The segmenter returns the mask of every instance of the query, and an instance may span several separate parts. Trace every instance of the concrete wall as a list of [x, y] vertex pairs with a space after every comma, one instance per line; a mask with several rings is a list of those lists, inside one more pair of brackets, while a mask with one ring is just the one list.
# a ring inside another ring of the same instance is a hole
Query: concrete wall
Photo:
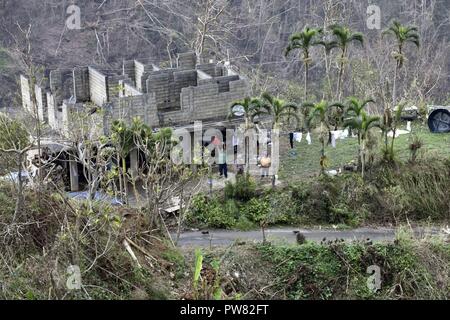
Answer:
[[155, 95], [156, 106], [158, 110], [162, 111], [166, 110], [177, 109], [181, 108], [180, 98], [181, 90], [184, 88], [197, 85], [197, 80], [198, 76], [196, 70], [190, 70], [178, 71], [175, 69], [168, 69], [150, 73], [147, 82], [147, 93]]
[[117, 97], [118, 97], [123, 94], [123, 89], [124, 91], [123, 85], [123, 81], [125, 81], [125, 76], [121, 75], [115, 75], [113, 76], [108, 76], [107, 78], [108, 98], [111, 99]]
[[197, 78], [198, 76], [196, 70], [188, 70], [186, 71], [178, 71], [173, 73], [174, 78], [173, 83], [171, 87], [171, 92], [172, 108], [181, 108], [180, 96], [183, 88], [185, 88], [193, 86], [197, 86], [198, 83]]
[[108, 91], [107, 76], [95, 69], [89, 66], [89, 82], [90, 84], [89, 88], [90, 92], [90, 101], [94, 102], [96, 105], [101, 106], [108, 101]]
[[22, 104], [23, 108], [28, 111], [32, 113], [31, 93], [30, 86], [28, 78], [23, 75], [20, 75], [21, 90]]
[[[180, 100], [180, 108], [176, 110], [159, 110], [156, 108], [157, 102], [156, 94], [146, 94], [117, 99], [108, 104], [107, 111], [105, 115], [105, 133], [109, 132], [111, 123], [116, 119], [123, 119], [129, 123], [135, 117], [139, 117], [147, 124], [153, 127], [188, 125], [192, 124], [195, 120], [208, 121], [223, 121], [228, 115], [231, 104], [235, 101], [243, 98], [249, 95], [250, 89], [248, 81], [234, 77], [221, 77], [199, 85], [186, 87], [181, 89]], [[163, 79], [168, 77], [167, 73], [153, 74], [153, 80], [158, 77]], [[226, 91], [221, 91], [221, 87], [225, 82], [230, 89]]]
[[219, 88], [219, 92], [226, 92], [230, 90], [229, 82], [230, 84], [230, 82], [239, 80], [241, 78], [238, 76], [223, 76], [225, 77], [220, 77], [209, 79], [203, 79], [199, 81], [199, 86], [205, 85], [209, 84], [214, 83], [218, 84]]
[[214, 63], [210, 63], [212, 64], [204, 64], [198, 65], [196, 66], [197, 70], [200, 70], [204, 72], [212, 77], [220, 77], [225, 75], [224, 72], [223, 68]]
[[62, 109], [62, 125], [60, 129], [61, 129], [63, 135], [67, 136], [71, 133], [72, 117], [72, 113], [75, 106], [75, 104], [73, 103], [69, 103], [67, 100], [63, 102]]
[[74, 98], [74, 88], [73, 73], [73, 69], [59, 69], [50, 71], [50, 87], [51, 91], [54, 96], [56, 103], [58, 106], [62, 105], [64, 99], [69, 99], [73, 96]]
[[156, 111], [154, 95], [150, 94], [142, 94], [138, 95], [114, 99], [112, 102], [105, 105], [105, 111], [103, 123], [104, 123], [104, 133], [107, 134], [110, 132], [111, 125], [114, 120], [121, 119], [130, 124], [133, 118], [138, 117], [142, 119], [147, 124], [153, 126], [157, 126], [158, 122], [157, 109]]
[[58, 126], [57, 119], [58, 119], [57, 114], [57, 107], [55, 99], [53, 95], [49, 92], [47, 92], [46, 95], [47, 103], [48, 123], [51, 128], [57, 130]]
[[151, 66], [146, 65], [138, 61], [135, 61], [135, 79], [136, 87], [139, 91], [144, 92], [145, 92], [146, 88], [146, 81], [150, 71], [153, 71], [153, 67]]
[[44, 89], [36, 85], [35, 87], [36, 103], [37, 101], [38, 114], [39, 120], [43, 122], [47, 122], [48, 120], [47, 94], [45, 93]]
[[122, 91], [123, 96], [133, 96], [142, 95], [142, 93], [138, 90], [130, 83], [127, 81], [121, 81], [121, 85], [123, 88], [123, 93]]
[[250, 88], [247, 81], [242, 79], [229, 82], [228, 81], [229, 91], [220, 92], [220, 85], [217, 83], [208, 83], [197, 87], [187, 88], [182, 90], [182, 98], [181, 102], [182, 106], [182, 110], [190, 110], [190, 121], [199, 120], [217, 119], [222, 120], [228, 116], [230, 105], [235, 101], [243, 98], [250, 94]]
[[76, 102], [86, 102], [90, 100], [90, 95], [89, 72], [89, 68], [87, 67], [77, 67], [73, 69], [74, 94], [74, 97]]
[[170, 108], [172, 104], [171, 87], [171, 83], [173, 83], [173, 69], [164, 70], [150, 73], [146, 83], [147, 89], [147, 93], [154, 94], [156, 107], [158, 109]]
[[182, 53], [178, 55], [177, 63], [178, 67], [178, 69], [182, 70], [189, 69], [195, 69], [197, 60], [196, 54], [193, 52], [189, 52], [185, 53]]
[[134, 60], [130, 60], [128, 61], [124, 61], [123, 64], [123, 75], [127, 76], [132, 82], [133, 85], [136, 86], [136, 81], [135, 66], [135, 62]]

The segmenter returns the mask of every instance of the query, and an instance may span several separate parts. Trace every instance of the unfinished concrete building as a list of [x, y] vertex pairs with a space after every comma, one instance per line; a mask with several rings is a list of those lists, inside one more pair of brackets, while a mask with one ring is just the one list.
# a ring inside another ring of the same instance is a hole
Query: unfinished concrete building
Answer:
[[[195, 121], [202, 121], [204, 128], [213, 127], [223, 130], [235, 126], [240, 120], [228, 121], [227, 117], [232, 103], [249, 95], [249, 82], [224, 65], [215, 63], [197, 65], [196, 53], [185, 53], [178, 56], [176, 68], [161, 69], [153, 63], [143, 63], [136, 60], [124, 61], [121, 72], [116, 72], [92, 66], [53, 70], [48, 73], [48, 80], [41, 86], [35, 86], [37, 112], [40, 120], [46, 123], [62, 139], [72, 140], [73, 127], [77, 123], [73, 117], [88, 106], [93, 110], [92, 117], [98, 117], [99, 134], [108, 134], [113, 121], [120, 118], [129, 121], [139, 116], [145, 123], [153, 128], [169, 127], [176, 128], [190, 128]], [[20, 80], [23, 106], [26, 110], [33, 111], [29, 79], [22, 75]], [[72, 191], [78, 190], [78, 177], [75, 164], [71, 162], [69, 171]]]
[[[243, 98], [249, 94], [249, 84], [245, 79], [224, 66], [215, 63], [196, 65], [196, 57], [194, 53], [179, 54], [177, 68], [160, 69], [153, 63], [145, 64], [135, 60], [123, 62], [123, 72], [118, 74], [92, 66], [53, 70], [49, 74], [49, 79], [43, 87], [35, 86], [39, 118], [56, 131], [70, 138], [71, 115], [81, 107], [88, 105], [103, 108], [103, 131], [107, 135], [112, 121], [116, 119], [130, 120], [139, 116], [145, 123], [154, 128], [167, 127], [181, 127], [190, 125], [195, 121], [202, 121], [207, 124], [226, 121], [231, 102]], [[21, 76], [22, 99], [24, 108], [31, 109], [29, 81], [26, 77]]]

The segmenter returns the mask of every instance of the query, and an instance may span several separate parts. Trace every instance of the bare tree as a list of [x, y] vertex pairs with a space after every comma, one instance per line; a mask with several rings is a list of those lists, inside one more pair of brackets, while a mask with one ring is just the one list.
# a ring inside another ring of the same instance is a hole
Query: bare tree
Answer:
[[23, 124], [17, 120], [9, 118], [7, 115], [0, 113], [0, 157], [5, 164], [8, 160], [12, 161], [13, 165], [18, 169], [17, 178], [12, 177], [14, 182], [15, 180], [17, 187], [17, 196], [15, 209], [12, 223], [15, 223], [17, 216], [21, 213], [23, 206], [23, 184], [24, 180], [23, 173], [23, 169], [25, 162], [27, 152], [33, 147], [33, 142], [29, 140], [29, 134]]

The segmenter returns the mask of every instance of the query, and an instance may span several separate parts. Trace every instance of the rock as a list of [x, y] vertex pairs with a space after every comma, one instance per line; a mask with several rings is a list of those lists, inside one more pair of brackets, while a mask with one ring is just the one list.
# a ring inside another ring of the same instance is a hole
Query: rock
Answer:
[[296, 238], [297, 244], [301, 245], [305, 243], [306, 242], [306, 238], [305, 237], [302, 233], [298, 232], [296, 235]]

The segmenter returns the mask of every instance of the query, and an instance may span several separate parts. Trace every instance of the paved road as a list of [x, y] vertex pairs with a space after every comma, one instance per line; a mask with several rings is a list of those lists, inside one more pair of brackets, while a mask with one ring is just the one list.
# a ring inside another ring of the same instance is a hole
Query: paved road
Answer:
[[[309, 229], [280, 228], [272, 229], [266, 231], [267, 240], [277, 243], [296, 243], [296, 235], [293, 231], [299, 231], [304, 235], [307, 240], [320, 242], [325, 238], [328, 240], [343, 239], [347, 241], [369, 239], [375, 242], [392, 241], [395, 239], [395, 229], [387, 228], [361, 228], [349, 230]], [[204, 234], [200, 231], [192, 231], [183, 233], [180, 238], [178, 245], [181, 247], [197, 247], [222, 246], [228, 246], [236, 241], [255, 242], [262, 242], [262, 235], [261, 231], [249, 231], [245, 232], [241, 231], [213, 230], [209, 230], [209, 234]], [[436, 228], [426, 230], [421, 228], [415, 230], [416, 237], [426, 234], [437, 234], [440, 230]]]

